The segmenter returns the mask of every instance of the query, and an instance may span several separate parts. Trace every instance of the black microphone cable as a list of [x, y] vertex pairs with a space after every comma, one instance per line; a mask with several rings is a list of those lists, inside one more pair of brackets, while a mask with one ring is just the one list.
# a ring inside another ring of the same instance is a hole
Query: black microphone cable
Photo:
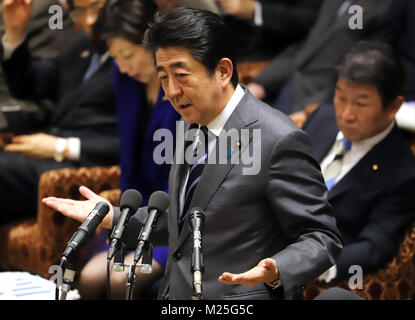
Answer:
[[[130, 268], [127, 278], [127, 284], [128, 288], [126, 296], [126, 300], [132, 300], [133, 292], [133, 286], [135, 271], [139, 259], [145, 255], [145, 259], [146, 261], [150, 255], [152, 256], [152, 246], [149, 240], [150, 234], [153, 228], [156, 226], [159, 216], [163, 215], [169, 206], [170, 202], [170, 198], [165, 192], [161, 191], [155, 191], [150, 196], [147, 209], [148, 213], [144, 226], [142, 228], [138, 238], [138, 243], [134, 255], [134, 259], [133, 263]], [[147, 264], [149, 263], [145, 261], [144, 263]]]
[[142, 197], [141, 193], [134, 189], [128, 189], [121, 194], [120, 205], [120, 209], [121, 213], [120, 218], [116, 226], [114, 227], [110, 237], [110, 245], [108, 250], [107, 259], [107, 296], [109, 300], [111, 293], [111, 261], [114, 257], [114, 264], [117, 264], [123, 268], [124, 260], [124, 244], [122, 240], [122, 236], [131, 216], [137, 211], [140, 206], [142, 202]]

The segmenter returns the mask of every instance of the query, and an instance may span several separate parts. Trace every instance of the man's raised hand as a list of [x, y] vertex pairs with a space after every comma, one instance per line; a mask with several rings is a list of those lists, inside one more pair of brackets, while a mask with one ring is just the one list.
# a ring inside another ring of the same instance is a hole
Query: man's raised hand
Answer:
[[2, 4], [2, 10], [5, 27], [5, 31], [6, 41], [11, 44], [15, 44], [20, 42], [24, 39], [26, 27], [31, 17], [32, 13], [32, 0], [4, 0]]

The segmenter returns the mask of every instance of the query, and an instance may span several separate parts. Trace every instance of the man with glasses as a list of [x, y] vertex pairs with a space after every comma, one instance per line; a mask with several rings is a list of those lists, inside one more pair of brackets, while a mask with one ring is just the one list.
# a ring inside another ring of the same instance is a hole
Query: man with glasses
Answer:
[[35, 212], [37, 201], [37, 187], [39, 176], [45, 171], [65, 167], [108, 165], [118, 163], [118, 137], [115, 101], [112, 84], [112, 61], [106, 55], [100, 56], [90, 51], [91, 43], [89, 38], [100, 8], [104, 5], [105, 0], [72, 0], [68, 3], [76, 28], [80, 30], [70, 39], [57, 56], [51, 59], [33, 60], [27, 47], [26, 28], [31, 16], [33, 0], [5, 0], [2, 5], [5, 28], [5, 32], [2, 38], [2, 64], [7, 83], [13, 96], [26, 100], [51, 99], [56, 105], [48, 122], [47, 129], [43, 132], [17, 136], [0, 152], [0, 202], [4, 205], [0, 219], [0, 225], [7, 221], [14, 220]]

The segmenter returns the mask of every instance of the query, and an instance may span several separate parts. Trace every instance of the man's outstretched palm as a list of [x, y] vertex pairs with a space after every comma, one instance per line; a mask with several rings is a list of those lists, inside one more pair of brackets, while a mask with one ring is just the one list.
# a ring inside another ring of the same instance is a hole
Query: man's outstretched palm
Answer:
[[113, 212], [113, 208], [111, 204], [105, 199], [99, 196], [89, 189], [83, 186], [79, 188], [80, 193], [88, 200], [79, 201], [70, 199], [65, 199], [53, 197], [50, 197], [42, 199], [42, 203], [58, 211], [66, 216], [82, 222], [86, 219], [88, 215], [94, 208], [97, 203], [101, 201], [104, 201], [109, 204], [110, 210], [100, 225], [100, 227], [110, 229], [112, 228]]

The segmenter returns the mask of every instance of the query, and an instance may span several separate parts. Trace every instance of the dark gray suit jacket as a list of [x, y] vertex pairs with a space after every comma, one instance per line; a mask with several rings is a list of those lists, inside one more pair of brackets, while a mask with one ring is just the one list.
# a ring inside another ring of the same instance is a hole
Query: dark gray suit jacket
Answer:
[[254, 80], [265, 87], [267, 94], [277, 94], [287, 82], [291, 86], [289, 106], [287, 108], [291, 112], [301, 110], [309, 104], [331, 102], [334, 91], [335, 67], [353, 42], [367, 38], [375, 31], [381, 15], [387, 14], [392, 0], [360, 0], [352, 1], [352, 5], [359, 5], [364, 9], [363, 20], [363, 30], [353, 30], [349, 28], [349, 19], [353, 16], [347, 12], [342, 17], [337, 19], [337, 13], [345, 0], [325, 0], [321, 8], [319, 15], [304, 44], [300, 47], [294, 45], [276, 57]]
[[[239, 285], [225, 285], [217, 280], [223, 272], [241, 273], [253, 268], [261, 260], [268, 257], [275, 259], [283, 284], [284, 298], [289, 299], [301, 298], [304, 287], [332, 265], [341, 251], [342, 245], [331, 207], [327, 200], [327, 192], [318, 164], [312, 157], [308, 136], [291, 122], [287, 117], [255, 98], [245, 89], [246, 93], [226, 123], [224, 129], [250, 130], [250, 143], [242, 141], [239, 157], [251, 151], [255, 143], [261, 147], [261, 153], [258, 159], [261, 169], [257, 175], [243, 175], [243, 161], [235, 164], [207, 164], [195, 191], [190, 207], [201, 207], [205, 213], [205, 227], [203, 231], [203, 250], [205, 271], [203, 277], [204, 299], [265, 299], [278, 298], [278, 289], [273, 291], [265, 284], [250, 287]], [[171, 169], [169, 181], [170, 208], [153, 231], [151, 240], [156, 246], [169, 245], [169, 255], [164, 278], [159, 294], [162, 299], [169, 290], [169, 299], [190, 299], [192, 294], [192, 277], [191, 272], [192, 240], [186, 217], [183, 229], [179, 233], [179, 192], [185, 170], [183, 163], [183, 137], [177, 141], [175, 160]], [[135, 247], [138, 234], [146, 215], [146, 208], [141, 208], [131, 219], [127, 229], [126, 242], [128, 247]], [[255, 138], [254, 128], [261, 131], [260, 139]], [[115, 213], [114, 223], [118, 220], [119, 212]]]

